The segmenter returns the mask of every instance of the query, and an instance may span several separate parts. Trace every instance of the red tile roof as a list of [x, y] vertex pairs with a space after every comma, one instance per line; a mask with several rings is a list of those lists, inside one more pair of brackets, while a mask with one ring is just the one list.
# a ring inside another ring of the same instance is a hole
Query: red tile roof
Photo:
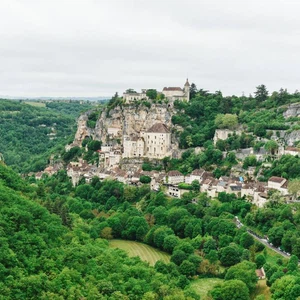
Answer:
[[163, 91], [181, 91], [183, 90], [179, 87], [164, 87]]
[[147, 130], [147, 132], [158, 133], [168, 133], [170, 132], [165, 124], [161, 123], [157, 123], [155, 124]]
[[273, 176], [267, 180], [273, 182], [277, 183], [281, 183], [286, 180], [285, 178], [274, 176]]
[[184, 175], [180, 172], [176, 170], [172, 170], [174, 171], [169, 171], [168, 174], [168, 176], [182, 176]]

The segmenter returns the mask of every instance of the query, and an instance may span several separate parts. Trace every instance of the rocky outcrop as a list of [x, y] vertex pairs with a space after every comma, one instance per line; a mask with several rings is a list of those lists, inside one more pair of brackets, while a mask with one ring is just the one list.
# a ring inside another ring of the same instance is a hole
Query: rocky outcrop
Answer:
[[300, 103], [296, 103], [289, 105], [289, 106], [285, 112], [284, 111], [283, 115], [285, 118], [294, 117], [300, 117]]
[[[82, 114], [78, 120], [78, 126], [73, 145], [80, 145], [85, 137], [89, 136], [96, 140], [101, 140], [103, 144], [122, 142], [123, 135], [136, 135], [140, 132], [148, 129], [156, 123], [165, 123], [169, 129], [173, 128], [171, 120], [173, 114], [175, 113], [174, 108], [170, 107], [166, 104], [152, 104], [150, 108], [147, 107], [141, 104], [137, 107], [133, 104], [129, 105], [118, 106], [108, 111], [104, 109], [96, 123], [95, 130], [87, 127], [88, 113]], [[176, 140], [173, 136], [172, 144], [177, 144]]]
[[94, 137], [95, 135], [95, 130], [91, 129], [92, 128], [87, 127], [87, 124], [89, 112], [86, 112], [79, 117], [77, 123], [77, 131], [75, 135], [74, 143], [73, 144], [77, 145], [81, 145], [82, 141], [87, 137]]
[[300, 130], [296, 130], [289, 133], [286, 133], [284, 137], [285, 144], [288, 146], [293, 146], [298, 142], [300, 141]]

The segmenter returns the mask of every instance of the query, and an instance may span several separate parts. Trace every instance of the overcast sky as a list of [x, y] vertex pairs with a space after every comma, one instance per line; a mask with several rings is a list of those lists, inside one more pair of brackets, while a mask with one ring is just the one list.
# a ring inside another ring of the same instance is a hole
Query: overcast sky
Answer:
[[278, 0], [245, 1], [159, 0], [75, 0], [71, 1], [59, 0], [0, 0], [0, 95], [23, 96], [110, 96], [117, 90], [120, 94], [126, 89], [156, 88], [160, 90], [165, 86], [183, 86], [187, 77], [199, 87], [211, 91], [221, 90], [225, 95], [249, 93], [254, 91], [257, 85], [264, 83], [270, 91], [287, 88], [291, 93], [300, 88], [300, 1]]

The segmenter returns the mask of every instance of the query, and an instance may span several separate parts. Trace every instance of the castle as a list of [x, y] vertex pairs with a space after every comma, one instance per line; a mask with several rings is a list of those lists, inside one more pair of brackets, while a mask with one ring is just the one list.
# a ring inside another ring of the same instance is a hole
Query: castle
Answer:
[[[188, 79], [187, 79], [185, 84], [183, 88], [177, 87], [164, 87], [162, 91], [163, 92], [158, 92], [158, 94], [162, 93], [165, 97], [165, 98], [172, 102], [176, 100], [184, 100], [189, 101], [190, 99], [190, 85]], [[147, 89], [143, 89], [142, 88], [141, 93], [139, 93], [132, 91], [123, 93], [123, 98], [127, 104], [128, 103], [138, 100], [148, 100], [147, 91]]]
[[140, 157], [157, 158], [161, 159], [167, 156], [171, 156], [171, 134], [166, 125], [162, 123], [156, 123], [146, 131], [142, 131], [138, 136], [131, 136], [125, 135], [123, 139], [123, 157], [126, 158]]

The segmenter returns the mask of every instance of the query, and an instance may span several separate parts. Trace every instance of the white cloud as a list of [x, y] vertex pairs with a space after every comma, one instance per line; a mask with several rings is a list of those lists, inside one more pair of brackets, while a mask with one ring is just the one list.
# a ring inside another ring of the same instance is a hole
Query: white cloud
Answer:
[[299, 60], [300, 42], [299, 38], [300, 24], [298, 13], [300, 6], [297, 1], [218, 1], [138, 0], [134, 1], [124, 0], [31, 1], [27, 0], [2, 0], [0, 4], [0, 94], [5, 95], [30, 96], [89, 96], [110, 95], [117, 91], [121, 92], [129, 87], [137, 89], [151, 87], [160, 89], [164, 86], [183, 85], [186, 76], [199, 87], [213, 91], [222, 90], [224, 94], [237, 94], [253, 92], [258, 84], [264, 83], [271, 91], [283, 87], [293, 91], [299, 88]]

